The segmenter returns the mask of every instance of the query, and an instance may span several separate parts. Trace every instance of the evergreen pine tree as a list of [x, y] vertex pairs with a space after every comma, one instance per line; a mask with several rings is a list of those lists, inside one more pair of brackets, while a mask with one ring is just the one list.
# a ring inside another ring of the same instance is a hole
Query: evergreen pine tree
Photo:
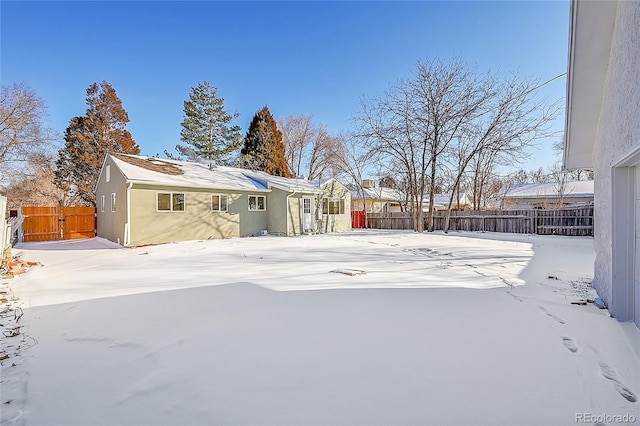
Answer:
[[217, 96], [217, 88], [205, 81], [190, 89], [189, 100], [184, 102], [184, 118], [182, 124], [181, 139], [186, 145], [176, 145], [176, 151], [183, 157], [191, 159], [198, 157], [217, 162], [223, 162], [229, 154], [238, 149], [241, 143], [240, 127], [230, 123], [240, 115], [236, 113], [228, 113], [224, 107], [224, 99]]
[[95, 197], [94, 190], [104, 158], [107, 152], [116, 153], [139, 154], [141, 150], [125, 127], [129, 121], [128, 115], [114, 89], [108, 82], [104, 81], [100, 84], [94, 83], [87, 89], [86, 102], [88, 106], [85, 116], [72, 117], [64, 135], [65, 145], [59, 152], [59, 157], [56, 163], [55, 182], [58, 187], [80, 197], [84, 202], [95, 205]]
[[241, 157], [242, 167], [250, 169], [263, 171], [272, 175], [286, 177], [292, 177], [286, 162], [284, 145], [282, 139], [282, 132], [278, 130], [277, 124], [266, 105], [254, 115], [244, 140], [244, 146], [241, 151]]

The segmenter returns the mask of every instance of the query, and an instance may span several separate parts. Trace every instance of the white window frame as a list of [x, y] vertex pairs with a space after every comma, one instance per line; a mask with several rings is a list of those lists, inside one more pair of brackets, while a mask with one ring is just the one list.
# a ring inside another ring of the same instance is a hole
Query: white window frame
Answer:
[[116, 212], [116, 206], [117, 196], [115, 192], [114, 192], [112, 193], [111, 194], [111, 212]]
[[[211, 194], [211, 211], [216, 212], [221, 212], [225, 213], [228, 212], [229, 197], [228, 194]], [[214, 209], [213, 206], [213, 197], [218, 197], [218, 209]], [[222, 201], [224, 196], [224, 203]], [[224, 204], [224, 209], [223, 207], [222, 209], [223, 205]]]
[[[186, 211], [186, 193], [182, 192], [178, 192], [158, 191], [156, 194], [156, 212], [163, 213], [181, 213]], [[169, 195], [169, 210], [159, 210], [158, 205], [158, 195], [165, 194]], [[174, 210], [174, 195], [183, 195], [183, 210]]]
[[101, 195], [100, 211], [103, 212], [105, 211], [106, 197], [105, 195]]
[[[266, 196], [262, 195], [249, 195], [248, 198], [248, 210], [251, 211], [265, 211], [267, 210], [266, 201]], [[263, 200], [263, 208], [261, 209], [259, 208], [259, 204], [258, 199], [260, 198], [264, 199]], [[255, 208], [251, 208], [251, 199], [255, 197]]]
[[[344, 198], [332, 197], [324, 197], [322, 200], [322, 215], [329, 215], [333, 216], [345, 214], [346, 208], [346, 203]], [[329, 203], [334, 203], [338, 201], [338, 213], [330, 213]], [[327, 207], [325, 212], [325, 199], [327, 203], [326, 206]]]
[[106, 166], [105, 175], [105, 182], [110, 182], [111, 174], [111, 169], [110, 165], [108, 165]]

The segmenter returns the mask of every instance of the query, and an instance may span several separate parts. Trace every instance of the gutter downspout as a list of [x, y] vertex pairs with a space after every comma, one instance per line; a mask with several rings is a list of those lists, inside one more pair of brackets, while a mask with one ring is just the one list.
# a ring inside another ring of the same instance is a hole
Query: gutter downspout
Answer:
[[294, 188], [292, 193], [287, 196], [286, 199], [286, 235], [289, 236], [289, 228], [290, 208], [289, 201], [290, 197], [296, 194], [296, 189]]
[[128, 246], [130, 243], [130, 191], [133, 185], [133, 182], [128, 182], [126, 190], [126, 221], [124, 229], [124, 247]]

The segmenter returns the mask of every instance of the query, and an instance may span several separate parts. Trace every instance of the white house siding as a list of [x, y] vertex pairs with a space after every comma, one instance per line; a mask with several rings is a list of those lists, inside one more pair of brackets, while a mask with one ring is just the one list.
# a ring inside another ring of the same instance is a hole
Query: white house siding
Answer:
[[[640, 2], [620, 1], [618, 5], [615, 29], [612, 42], [609, 66], [593, 156], [595, 176], [595, 247], [596, 257], [594, 275], [594, 286], [600, 295], [611, 305], [614, 274], [612, 248], [615, 243], [612, 216], [616, 212], [612, 209], [614, 204], [613, 166], [622, 159], [640, 150], [640, 77], [640, 11]], [[631, 232], [634, 226], [633, 219], [628, 225]], [[638, 262], [637, 254], [630, 259], [635, 258], [636, 266]], [[636, 203], [634, 208], [637, 209], [640, 203]]]

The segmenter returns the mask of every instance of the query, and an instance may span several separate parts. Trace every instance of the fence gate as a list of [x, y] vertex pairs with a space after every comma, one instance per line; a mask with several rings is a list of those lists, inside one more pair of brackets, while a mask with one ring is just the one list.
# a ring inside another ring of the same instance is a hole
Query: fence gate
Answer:
[[365, 210], [361, 210], [363, 211], [351, 211], [351, 218], [352, 228], [355, 229], [362, 228], [366, 228], [366, 215]]
[[65, 240], [70, 239], [91, 238], [96, 235], [96, 208], [92, 207], [22, 207], [22, 214], [24, 218], [22, 225], [23, 242]]

